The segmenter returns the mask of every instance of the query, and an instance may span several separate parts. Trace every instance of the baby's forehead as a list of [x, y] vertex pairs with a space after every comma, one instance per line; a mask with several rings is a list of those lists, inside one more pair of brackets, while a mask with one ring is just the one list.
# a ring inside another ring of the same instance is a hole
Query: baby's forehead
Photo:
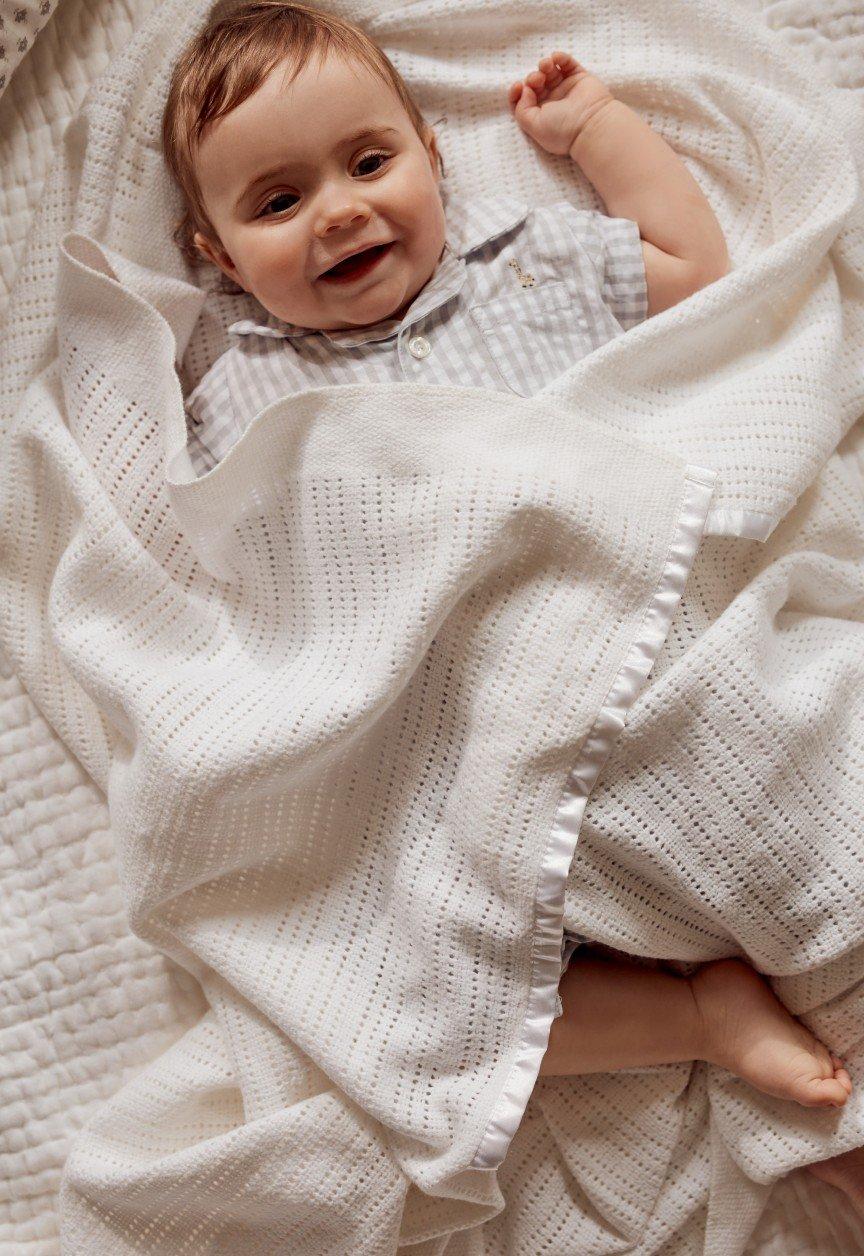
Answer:
[[212, 197], [234, 196], [236, 183], [252, 184], [279, 166], [298, 170], [316, 168], [331, 154], [337, 157], [353, 145], [397, 143], [415, 133], [414, 122], [397, 88], [360, 59], [336, 51], [325, 57], [306, 61], [299, 67], [287, 57], [275, 63], [254, 90], [219, 116], [202, 132], [195, 154], [196, 176]]
[[396, 93], [380, 67], [350, 50], [336, 47], [315, 49], [309, 56], [299, 59], [296, 53], [287, 53], [276, 62], [264, 78], [274, 80], [279, 88], [287, 91], [301, 75], [311, 81], [322, 76], [326, 79], [340, 78], [352, 86], [356, 83], [357, 87], [365, 93], [378, 94]]
[[413, 130], [413, 123], [405, 102], [395, 86], [381, 70], [349, 52], [335, 49], [319, 57], [318, 62], [305, 62], [298, 66], [286, 58], [266, 75], [253, 94], [274, 105], [282, 116], [273, 116], [277, 125], [287, 118], [301, 122], [306, 134], [357, 135], [365, 126], [372, 130], [390, 127], [405, 131]]

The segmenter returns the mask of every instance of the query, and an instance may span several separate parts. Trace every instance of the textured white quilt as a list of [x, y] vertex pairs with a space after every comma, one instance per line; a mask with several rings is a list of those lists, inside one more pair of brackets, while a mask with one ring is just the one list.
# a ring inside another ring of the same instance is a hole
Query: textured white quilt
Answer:
[[[73, 1129], [96, 1110], [100, 1116], [71, 1159], [66, 1198], [68, 1251], [121, 1252], [193, 1250], [385, 1251], [422, 1216], [442, 1238], [415, 1244], [423, 1252], [698, 1252], [859, 1250], [853, 1231], [774, 1211], [758, 1220], [772, 1181], [794, 1165], [863, 1140], [860, 1105], [829, 1121], [764, 1100], [701, 1066], [543, 1083], [511, 1093], [491, 1198], [497, 1208], [425, 1209], [392, 1142], [385, 1151], [359, 1074], [336, 1075], [337, 1051], [292, 1049], [293, 1075], [286, 1078], [279, 1016], [212, 980], [208, 1014], [196, 985], [123, 926], [103, 795], [130, 726], [67, 598], [83, 573], [72, 539], [102, 497], [139, 540], [126, 558], [179, 576], [172, 554], [185, 534], [184, 585], [202, 590], [211, 527], [194, 534], [204, 515], [166, 513], [161, 453], [173, 454], [178, 430], [135, 419], [136, 457], [109, 443], [110, 386], [96, 394], [66, 353], [80, 331], [62, 328], [60, 360], [25, 397], [22, 391], [54, 358], [56, 244], [71, 225], [119, 251], [119, 279], [167, 319], [183, 349], [183, 384], [194, 382], [222, 347], [229, 303], [193, 325], [197, 298], [121, 262], [177, 273], [160, 242], [165, 208], [153, 143], [164, 52], [191, 16], [166, 6], [97, 90], [49, 182], [16, 290], [4, 347], [5, 425], [16, 415], [4, 456], [2, 577], [7, 583], [0, 637], [15, 673], [5, 679], [4, 819], [9, 977], [5, 1026], [8, 1212], [3, 1242], [56, 1251], [52, 1197]], [[654, 444], [659, 454], [719, 470], [713, 517], [666, 644], [590, 799], [566, 888], [566, 922], [630, 953], [689, 959], [742, 951], [775, 977], [781, 994], [854, 1061], [861, 1058], [860, 706], [862, 587], [862, 445], [859, 426], [838, 444], [861, 410], [861, 120], [852, 98], [806, 76], [801, 52], [789, 60], [747, 11], [704, 4], [651, 13], [652, 71], [643, 68], [648, 32], [616, 11], [500, 10], [501, 27], [478, 76], [476, 10], [432, 5], [369, 17], [369, 26], [416, 88], [429, 117], [450, 114], [442, 141], [452, 179], [466, 190], [488, 190], [505, 166], [522, 193], [592, 202], [570, 169], [538, 158], [498, 115], [494, 89], [535, 50], [529, 26], [579, 49], [682, 150], [711, 195], [729, 235], [735, 272], [710, 300], [693, 303], [588, 363], [556, 392], [578, 414]], [[127, 845], [126, 902], [137, 908], [153, 881]], [[196, 1027], [105, 1109], [99, 1101], [196, 1021]], [[125, 360], [90, 325], [88, 347], [111, 370]], [[297, 1165], [269, 1134], [289, 1112]], [[769, 24], [793, 26], [802, 8], [771, 5]], [[816, 41], [825, 64], [831, 24], [821, 8]], [[322, 1166], [341, 1162], [342, 1195], [334, 1197]], [[50, 592], [61, 552], [74, 581]], [[854, 57], [844, 57], [836, 80], [855, 87]], [[98, 255], [80, 251], [80, 263], [100, 274]], [[28, 71], [25, 58], [0, 107]], [[204, 1216], [183, 1221], [200, 1198]]]

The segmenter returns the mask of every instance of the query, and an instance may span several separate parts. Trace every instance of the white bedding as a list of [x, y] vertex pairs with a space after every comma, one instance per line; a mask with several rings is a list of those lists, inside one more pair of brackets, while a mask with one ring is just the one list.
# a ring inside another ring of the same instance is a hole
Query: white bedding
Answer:
[[[0, 1056], [4, 1061], [3, 1207], [0, 1240], [11, 1251], [57, 1251], [54, 1197], [71, 1136], [121, 1084], [199, 1019], [205, 1007], [199, 991], [184, 973], [129, 932], [121, 911], [104, 797], [39, 712], [18, 680], [9, 673], [3, 681], [2, 732], [5, 971]], [[156, 5], [90, 4], [64, 0], [16, 71], [0, 102], [0, 155], [4, 177], [0, 276], [8, 286], [19, 264], [28, 223], [35, 208], [50, 155], [89, 82], [104, 68]], [[807, 1180], [793, 1179], [777, 1188], [753, 1241], [753, 1252], [850, 1253], [864, 1249], [864, 1238], [831, 1194]], [[811, 57], [821, 73], [832, 71], [835, 82], [854, 90], [864, 79], [860, 53], [863, 22], [826, 5], [772, 4], [763, 10], [770, 26], [793, 45], [796, 59]], [[815, 1205], [830, 1197], [832, 1211]]]

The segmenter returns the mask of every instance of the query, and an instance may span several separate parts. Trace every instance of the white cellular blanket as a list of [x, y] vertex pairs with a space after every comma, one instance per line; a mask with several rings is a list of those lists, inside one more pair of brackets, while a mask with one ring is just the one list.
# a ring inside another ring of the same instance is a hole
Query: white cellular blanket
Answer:
[[[856, 1066], [861, 980], [860, 770], [861, 447], [855, 431], [836, 448], [861, 409], [861, 118], [849, 102], [791, 69], [743, 11], [688, 5], [651, 13], [651, 74], [639, 18], [592, 10], [587, 29], [573, 27], [570, 10], [498, 11], [492, 52], [478, 69], [474, 53], [490, 22], [469, 5], [400, 10], [366, 22], [415, 87], [428, 117], [449, 114], [441, 142], [457, 189], [488, 192], [505, 169], [523, 194], [597, 204], [569, 165], [541, 159], [500, 111], [500, 84], [538, 53], [528, 22], [577, 49], [690, 160], [727, 230], [736, 271], [720, 284], [600, 350], [534, 404], [471, 390], [348, 389], [270, 408], [205, 482], [187, 482], [175, 351], [190, 384], [223, 347], [232, 303], [195, 322], [202, 302], [166, 246], [171, 206], [155, 143], [166, 64], [198, 17], [166, 4], [73, 124], [15, 294], [3, 353], [11, 423], [2, 500], [2, 644], [36, 701], [110, 799], [126, 900], [135, 928], [197, 973], [213, 1011], [104, 1109], [70, 1158], [64, 1200], [68, 1250], [128, 1250], [383, 1251], [409, 1240], [422, 1252], [702, 1251], [741, 1251], [772, 1180], [793, 1165], [863, 1141], [857, 1101], [838, 1119], [771, 1102], [709, 1069], [678, 1067], [532, 1084], [548, 1028], [564, 875], [585, 797], [597, 772], [565, 890], [566, 923], [629, 952], [691, 960], [744, 951]], [[696, 545], [709, 477], [686, 466], [717, 470], [710, 527], [769, 539], [703, 541], [672, 633], [641, 699], [637, 684], [660, 647]], [[49, 293], [59, 269], [59, 319], [27, 319], [35, 295]]]

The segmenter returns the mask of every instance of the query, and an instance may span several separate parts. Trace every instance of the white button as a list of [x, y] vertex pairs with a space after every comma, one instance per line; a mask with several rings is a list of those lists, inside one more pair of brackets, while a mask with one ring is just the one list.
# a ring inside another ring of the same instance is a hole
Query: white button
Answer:
[[415, 358], [420, 359], [426, 358], [431, 351], [431, 344], [424, 336], [414, 336], [408, 343], [408, 350]]

